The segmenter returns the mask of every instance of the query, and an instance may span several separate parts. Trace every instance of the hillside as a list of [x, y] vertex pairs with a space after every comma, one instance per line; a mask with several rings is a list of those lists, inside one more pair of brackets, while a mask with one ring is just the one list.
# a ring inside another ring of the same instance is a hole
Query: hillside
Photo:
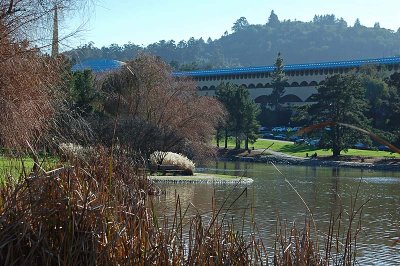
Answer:
[[246, 18], [242, 17], [233, 24], [232, 33], [225, 32], [219, 39], [207, 40], [191, 38], [187, 41], [181, 41], [177, 43], [173, 40], [168, 41], [162, 40], [144, 47], [139, 46], [131, 43], [121, 46], [113, 44], [107, 47], [97, 48], [91, 43], [65, 53], [75, 60], [80, 60], [106, 58], [126, 61], [131, 59], [141, 52], [151, 53], [159, 56], [164, 60], [170, 63], [174, 69], [185, 70], [241, 66], [271, 65], [274, 61], [278, 52], [282, 53], [286, 64], [343, 60], [385, 57], [400, 55], [400, 29], [396, 32], [382, 28], [376, 23], [374, 27], [363, 26], [358, 20], [350, 27], [347, 22], [332, 15], [317, 16], [310, 22], [292, 21], [288, 20], [280, 21], [272, 11], [268, 21], [265, 25], [253, 25], [248, 23]]

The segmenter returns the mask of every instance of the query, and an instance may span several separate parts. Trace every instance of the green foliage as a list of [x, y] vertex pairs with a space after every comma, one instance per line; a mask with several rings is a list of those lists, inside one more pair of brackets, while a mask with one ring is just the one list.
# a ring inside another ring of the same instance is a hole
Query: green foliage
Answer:
[[76, 109], [81, 115], [85, 115], [89, 114], [93, 111], [94, 103], [96, 99], [97, 95], [96, 91], [95, 86], [94, 76], [91, 70], [85, 70], [83, 71], [77, 71], [72, 74], [72, 85], [70, 89], [69, 97], [74, 109]]
[[367, 114], [372, 120], [373, 126], [377, 128], [384, 129], [387, 125], [388, 104], [389, 94], [389, 87], [385, 81], [379, 77], [368, 75], [363, 75], [359, 78], [361, 78], [361, 83], [365, 90], [365, 97], [369, 104], [369, 110]]
[[388, 82], [389, 88], [389, 98], [388, 102], [389, 106], [388, 111], [388, 129], [397, 131], [399, 138], [398, 144], [399, 143], [400, 145], [400, 132], [399, 134], [400, 126], [400, 73], [395, 73], [390, 76], [390, 77], [387, 82]]
[[281, 107], [280, 100], [285, 92], [285, 84], [287, 81], [284, 70], [283, 59], [280, 53], [278, 53], [278, 55], [274, 65], [276, 67], [275, 68], [272, 74], [272, 84], [273, 90], [270, 96], [269, 97], [271, 106], [276, 110], [281, 110], [282, 105]]
[[221, 37], [210, 42], [206, 42], [202, 39], [191, 38], [187, 40], [162, 40], [144, 47], [130, 43], [121, 46], [114, 44], [107, 47], [97, 48], [91, 43], [66, 53], [72, 57], [80, 60], [106, 58], [127, 61], [135, 57], [138, 53], [145, 52], [159, 56], [166, 62], [175, 61], [184, 66], [193, 62], [197, 62], [197, 68], [202, 68], [206, 65], [210, 65], [214, 68], [225, 67], [268, 65], [276, 58], [276, 54], [280, 51], [285, 57], [286, 64], [343, 60], [380, 57], [384, 54], [388, 56], [400, 54], [400, 34], [387, 29], [362, 26], [359, 20], [352, 26], [348, 26], [346, 21], [331, 15], [316, 16], [312, 22], [290, 21], [280, 21], [275, 13], [271, 12], [269, 22], [265, 25], [258, 25], [250, 24], [243, 27], [245, 20], [241, 20], [240, 31], [236, 31], [231, 34], [221, 32]]
[[279, 24], [280, 22], [278, 17], [275, 13], [274, 10], [272, 10], [268, 19], [268, 25], [273, 26], [275, 26]]
[[256, 142], [258, 129], [257, 115], [259, 114], [259, 108], [250, 97], [249, 90], [235, 84], [223, 83], [217, 87], [216, 94], [217, 99], [224, 105], [228, 113], [228, 120], [225, 126], [226, 138], [229, 133], [233, 135], [236, 143], [235, 147], [239, 149], [242, 140], [245, 140], [245, 148], [248, 149], [248, 144]]
[[237, 32], [244, 29], [248, 26], [249, 26], [249, 24], [246, 18], [244, 17], [239, 18], [237, 21], [236, 21], [232, 27], [232, 31]]
[[[349, 124], [366, 128], [369, 124], [367, 119], [364, 114], [367, 109], [367, 103], [364, 96], [365, 91], [357, 77], [353, 75], [336, 75], [325, 78], [325, 85], [319, 87], [316, 97], [317, 103], [310, 108], [310, 112], [313, 116], [314, 123], [329, 122], [336, 122]], [[331, 126], [330, 131], [324, 130], [322, 136], [320, 143], [320, 147], [332, 150], [334, 156], [338, 156], [342, 150], [346, 150], [353, 145], [362, 139], [362, 135], [352, 130], [339, 125]]]

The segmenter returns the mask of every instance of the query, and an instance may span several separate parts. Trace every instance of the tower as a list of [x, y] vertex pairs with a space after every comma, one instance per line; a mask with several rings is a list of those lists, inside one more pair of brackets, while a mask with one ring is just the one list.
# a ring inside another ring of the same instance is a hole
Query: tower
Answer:
[[53, 27], [53, 33], [52, 44], [52, 48], [51, 55], [53, 58], [58, 56], [59, 51], [59, 47], [58, 41], [59, 43], [58, 34], [58, 8], [55, 4], [54, 8]]

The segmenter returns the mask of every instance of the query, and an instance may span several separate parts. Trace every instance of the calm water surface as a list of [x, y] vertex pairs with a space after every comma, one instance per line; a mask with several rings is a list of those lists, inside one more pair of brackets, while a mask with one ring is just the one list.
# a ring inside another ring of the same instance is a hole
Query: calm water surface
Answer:
[[[358, 260], [361, 265], [400, 265], [400, 244], [394, 245], [395, 241], [400, 237], [400, 172], [371, 171], [358, 169], [291, 166], [278, 166], [284, 177], [271, 165], [259, 163], [233, 162], [216, 162], [198, 170], [211, 173], [223, 173], [254, 178], [254, 182], [250, 185], [241, 185], [232, 192], [234, 185], [188, 184], [165, 184], [159, 185], [165, 193], [156, 198], [159, 210], [170, 214], [174, 209], [175, 204], [175, 190], [180, 196], [183, 207], [191, 203], [205, 216], [209, 214], [213, 195], [215, 195], [217, 207], [221, 206], [225, 199], [231, 195], [227, 202], [228, 207], [247, 186], [247, 192], [233, 206], [227, 215], [235, 220], [249, 219], [249, 207], [253, 206], [255, 210], [255, 219], [268, 246], [272, 246], [273, 242], [276, 222], [278, 215], [289, 222], [295, 222], [301, 225], [306, 217], [307, 209], [299, 197], [286, 181], [285, 177], [295, 188], [305, 201], [313, 213], [317, 223], [317, 228], [322, 232], [327, 232], [331, 212], [339, 210], [341, 205], [347, 210], [359, 186], [360, 188], [356, 206], [368, 201], [363, 210], [362, 223], [362, 230], [358, 238]], [[190, 208], [189, 213], [194, 214], [196, 209]]]

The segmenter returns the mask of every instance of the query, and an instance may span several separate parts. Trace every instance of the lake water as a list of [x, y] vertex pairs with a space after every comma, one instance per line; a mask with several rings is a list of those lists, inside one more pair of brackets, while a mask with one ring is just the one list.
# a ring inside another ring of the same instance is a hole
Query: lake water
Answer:
[[[156, 198], [158, 208], [168, 213], [175, 208], [175, 191], [179, 194], [184, 207], [191, 203], [205, 216], [209, 214], [213, 195], [215, 195], [217, 207], [221, 206], [225, 199], [230, 195], [226, 205], [228, 207], [247, 186], [247, 192], [236, 202], [228, 213], [227, 217], [241, 220], [243, 216], [249, 219], [249, 206], [255, 207], [255, 220], [268, 246], [272, 246], [275, 233], [276, 220], [278, 215], [289, 222], [295, 222], [301, 226], [305, 219], [307, 212], [307, 208], [300, 198], [285, 180], [286, 178], [302, 197], [312, 212], [319, 232], [327, 232], [331, 211], [337, 212], [341, 206], [348, 210], [359, 186], [359, 191], [356, 203], [357, 207], [366, 202], [362, 215], [362, 230], [357, 238], [358, 262], [362, 265], [400, 265], [400, 243], [393, 245], [400, 236], [400, 173], [388, 171], [374, 171], [346, 168], [306, 167], [277, 165], [282, 174], [277, 171], [271, 164], [239, 162], [214, 162], [198, 170], [210, 173], [224, 173], [232, 175], [245, 176], [255, 180], [251, 185], [240, 185], [233, 191], [235, 185], [189, 184], [159, 184], [164, 194]], [[195, 213], [194, 208], [190, 208], [190, 213]]]

